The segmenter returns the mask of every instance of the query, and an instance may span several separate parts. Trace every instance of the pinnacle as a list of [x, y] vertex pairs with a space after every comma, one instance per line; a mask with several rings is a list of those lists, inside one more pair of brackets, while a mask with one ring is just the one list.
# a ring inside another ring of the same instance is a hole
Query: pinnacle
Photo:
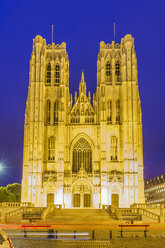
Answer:
[[81, 81], [81, 82], [85, 82], [84, 75], [84, 71], [82, 69]]

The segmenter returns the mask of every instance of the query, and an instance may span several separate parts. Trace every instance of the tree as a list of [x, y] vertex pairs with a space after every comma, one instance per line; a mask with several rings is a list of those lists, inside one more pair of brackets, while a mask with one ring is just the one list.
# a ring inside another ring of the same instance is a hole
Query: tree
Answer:
[[7, 191], [11, 193], [15, 196], [15, 200], [16, 202], [20, 202], [21, 200], [21, 185], [18, 183], [13, 183], [15, 184], [10, 184], [6, 186]]
[[0, 188], [0, 202], [11, 202], [15, 201], [15, 197], [14, 194], [11, 193], [7, 191], [8, 190], [4, 187], [5, 188], [1, 187]]
[[5, 187], [0, 187], [0, 202], [20, 202], [21, 200], [21, 185], [17, 183], [13, 183], [15, 184], [10, 184]]

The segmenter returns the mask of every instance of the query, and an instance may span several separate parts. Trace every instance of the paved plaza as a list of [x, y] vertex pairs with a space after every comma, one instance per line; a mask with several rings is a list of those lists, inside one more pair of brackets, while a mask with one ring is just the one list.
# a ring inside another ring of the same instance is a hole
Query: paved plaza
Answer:
[[14, 239], [12, 240], [14, 245], [15, 245], [15, 248], [45, 248], [49, 247], [54, 248], [63, 248], [61, 247], [70, 248], [84, 248], [88, 247], [99, 248], [103, 247], [108, 248], [164, 248], [165, 246], [165, 238], [157, 237], [150, 237], [146, 238], [116, 238], [109, 241], [102, 240], [98, 241], [71, 241], [41, 240], [27, 240], [29, 239], [24, 240]]
[[[54, 248], [62, 248], [60, 247], [69, 248], [84, 248], [89, 247], [98, 248], [102, 247], [113, 248], [165, 248], [165, 232], [164, 225], [151, 226], [146, 238], [144, 236], [144, 232], [125, 232], [123, 238], [120, 237], [120, 232], [119, 228], [112, 230], [112, 239], [110, 240], [110, 230], [95, 230], [94, 236], [94, 240], [92, 240], [92, 230], [76, 230], [76, 233], [88, 233], [88, 240], [74, 240], [74, 232], [70, 230], [62, 230], [57, 232], [63, 234], [69, 233], [72, 235], [65, 237], [67, 236], [58, 236], [58, 239], [48, 239], [48, 232], [43, 232], [41, 233], [39, 229], [37, 234], [35, 231], [35, 235], [32, 231], [27, 232], [27, 236], [25, 239], [23, 230], [17, 229], [9, 230], [5, 230], [6, 234], [10, 237], [13, 243], [15, 248], [45, 248], [49, 247]], [[78, 239], [78, 234], [75, 238]], [[83, 239], [83, 237], [80, 238]]]

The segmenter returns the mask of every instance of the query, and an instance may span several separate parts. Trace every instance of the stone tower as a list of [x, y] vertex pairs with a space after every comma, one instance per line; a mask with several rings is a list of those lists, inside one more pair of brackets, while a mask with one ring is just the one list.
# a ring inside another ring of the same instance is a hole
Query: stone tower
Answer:
[[33, 49], [30, 62], [29, 87], [26, 105], [24, 135], [24, 149], [22, 191], [22, 202], [30, 202], [37, 206], [60, 205], [64, 208], [77, 207], [89, 207], [100, 208], [104, 205], [112, 205], [118, 207], [128, 207], [134, 203], [144, 203], [143, 159], [142, 122], [141, 106], [138, 87], [136, 54], [134, 48], [134, 40], [131, 35], [126, 35], [119, 44], [112, 43], [108, 45], [101, 41], [97, 64], [97, 89], [91, 100], [91, 93], [87, 93], [84, 71], [79, 85], [79, 96], [75, 91], [74, 102], [69, 91], [69, 62], [65, 43], [58, 45], [47, 45], [45, 39], [37, 35], [33, 41]]

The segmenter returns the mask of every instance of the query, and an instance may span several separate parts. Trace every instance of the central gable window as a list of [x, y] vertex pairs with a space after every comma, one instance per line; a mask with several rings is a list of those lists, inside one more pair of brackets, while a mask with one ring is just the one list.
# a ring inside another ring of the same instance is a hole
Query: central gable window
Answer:
[[87, 171], [85, 172], [91, 173], [92, 171], [92, 151], [91, 147], [87, 141], [83, 138], [82, 138], [78, 140], [73, 149], [73, 173], [77, 173], [80, 169], [82, 167]]

